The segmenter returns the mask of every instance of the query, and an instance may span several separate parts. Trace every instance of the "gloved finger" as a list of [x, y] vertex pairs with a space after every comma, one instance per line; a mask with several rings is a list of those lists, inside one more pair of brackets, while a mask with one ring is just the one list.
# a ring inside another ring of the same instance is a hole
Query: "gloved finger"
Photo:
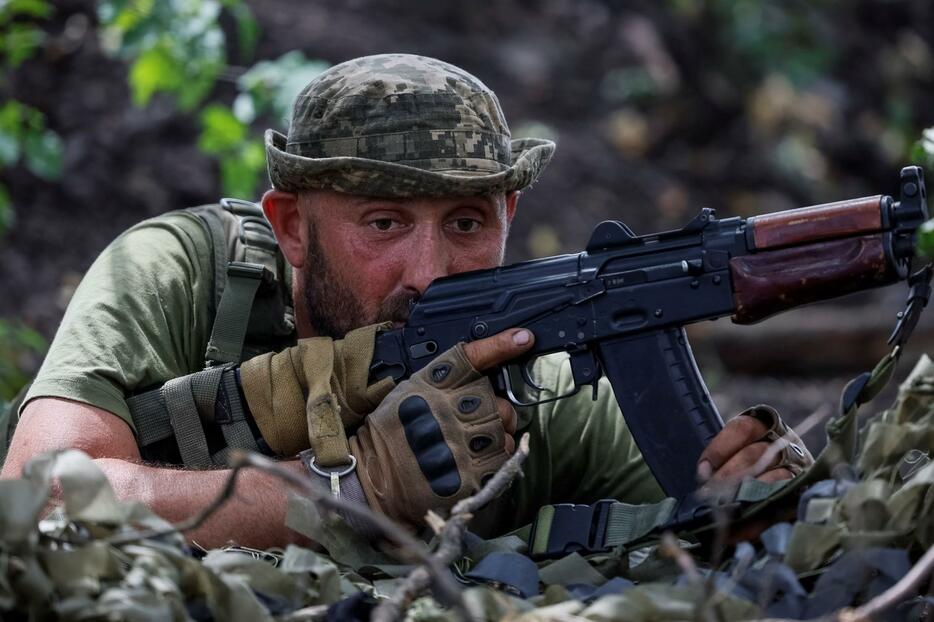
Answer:
[[509, 435], [515, 434], [517, 427], [517, 414], [511, 403], [507, 400], [500, 398], [496, 398], [496, 407], [503, 425], [505, 432]]
[[772, 469], [765, 472], [756, 477], [757, 480], [769, 483], [782, 480], [792, 479], [794, 475], [788, 468], [778, 468], [776, 469]]
[[702, 482], [707, 480], [712, 474], [716, 472], [734, 456], [745, 448], [762, 438], [767, 431], [765, 424], [752, 416], [737, 416], [726, 423], [724, 427], [711, 441], [702, 453], [698, 463], [698, 479]]
[[760, 441], [748, 445], [736, 453], [724, 464], [711, 475], [711, 481], [737, 481], [748, 476], [755, 477], [759, 475], [765, 470], [778, 463], [780, 458], [777, 454], [770, 465], [758, 466], [758, 462], [769, 447], [769, 443]]
[[473, 367], [479, 371], [487, 370], [519, 356], [531, 348], [534, 342], [534, 336], [530, 330], [520, 328], [507, 330], [492, 336], [465, 344], [464, 352]]

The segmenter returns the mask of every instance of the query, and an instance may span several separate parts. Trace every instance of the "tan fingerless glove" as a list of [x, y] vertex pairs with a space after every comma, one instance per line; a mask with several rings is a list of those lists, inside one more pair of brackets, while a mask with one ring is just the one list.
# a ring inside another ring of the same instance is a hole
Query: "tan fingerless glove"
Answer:
[[423, 524], [428, 509], [444, 510], [478, 490], [485, 478], [495, 473], [508, 457], [505, 448], [505, 433], [490, 382], [473, 368], [459, 343], [394, 389], [365, 421], [351, 441], [351, 451], [357, 459], [357, 473], [370, 507], [389, 516], [416, 526]]
[[780, 452], [780, 460], [772, 469], [786, 468], [793, 476], [797, 476], [814, 462], [812, 455], [795, 431], [786, 425], [775, 408], [765, 404], [760, 404], [749, 408], [736, 416], [751, 416], [764, 424], [768, 430], [762, 440], [769, 443], [782, 442], [783, 446]]
[[[395, 385], [390, 377], [368, 386], [369, 372], [377, 332], [388, 327], [384, 324], [370, 326], [351, 331], [342, 341], [321, 337], [300, 340], [297, 345], [276, 353], [267, 353], [244, 362], [240, 368], [241, 385], [252, 415], [264, 439], [274, 452], [283, 456], [294, 455], [310, 446], [309, 437], [343, 437], [344, 431], [341, 426], [353, 429], [375, 408]], [[333, 411], [338, 417], [332, 417], [320, 410]], [[323, 416], [311, 416], [316, 411]]]

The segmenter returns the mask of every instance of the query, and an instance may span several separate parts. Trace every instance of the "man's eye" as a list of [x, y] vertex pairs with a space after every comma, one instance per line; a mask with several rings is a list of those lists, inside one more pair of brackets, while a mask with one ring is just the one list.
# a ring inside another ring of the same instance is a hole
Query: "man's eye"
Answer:
[[399, 223], [390, 218], [381, 218], [373, 220], [369, 223], [371, 227], [379, 231], [389, 231], [397, 227]]
[[460, 218], [453, 221], [453, 225], [456, 230], [461, 233], [470, 233], [478, 231], [481, 227], [481, 223], [475, 219], [467, 218]]

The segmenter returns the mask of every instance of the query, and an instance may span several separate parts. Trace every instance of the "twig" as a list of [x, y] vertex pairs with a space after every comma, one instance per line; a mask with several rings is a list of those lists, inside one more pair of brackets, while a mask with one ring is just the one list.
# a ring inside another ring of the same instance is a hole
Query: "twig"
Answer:
[[710, 622], [713, 618], [713, 611], [708, 605], [709, 599], [704, 581], [692, 557], [681, 547], [679, 542], [672, 532], [666, 531], [662, 536], [659, 548], [661, 553], [675, 560], [681, 570], [687, 577], [691, 585], [701, 590], [698, 605], [701, 615], [705, 621]]
[[700, 585], [703, 580], [692, 557], [681, 547], [677, 539], [672, 532], [666, 531], [662, 536], [659, 548], [661, 553], [675, 560], [679, 567], [693, 585]]
[[325, 619], [329, 606], [327, 605], [315, 605], [293, 611], [282, 618], [283, 622], [311, 622]]
[[427, 576], [426, 585], [433, 584], [442, 603], [453, 606], [458, 610], [465, 611], [460, 589], [446, 570], [446, 565], [439, 563], [435, 556], [429, 553], [424, 545], [397, 523], [384, 515], [373, 511], [366, 505], [346, 501], [329, 493], [324, 489], [314, 486], [308, 478], [304, 478], [278, 465], [273, 461], [258, 454], [239, 451], [233, 451], [228, 462], [236, 468], [243, 466], [249, 466], [277, 476], [301, 490], [311, 499], [329, 511], [345, 515], [350, 514], [361, 520], [380, 533], [383, 537], [399, 546], [402, 552], [409, 554], [421, 564], [420, 568], [424, 568]]
[[198, 528], [233, 496], [241, 467], [235, 467], [231, 472], [220, 492], [205, 508], [190, 518], [172, 524], [166, 529], [155, 529], [139, 530], [127, 533], [119, 533], [103, 539], [104, 543], [115, 546], [119, 546], [140, 540], [157, 538], [176, 533], [189, 531]]
[[934, 546], [932, 546], [910, 570], [906, 575], [893, 586], [884, 592], [858, 608], [852, 609], [845, 609], [839, 613], [838, 618], [841, 622], [869, 622], [877, 615], [893, 607], [914, 593], [925, 579], [934, 569]]
[[[845, 608], [818, 619], [823, 622], [872, 622], [874, 617], [899, 604], [914, 593], [928, 574], [934, 572], [934, 546], [932, 546], [901, 580], [890, 588], [858, 608]], [[794, 622], [789, 619], [765, 618], [754, 622]]]
[[[436, 520], [432, 520], [433, 526], [437, 531], [440, 543], [437, 550], [432, 556], [438, 565], [446, 567], [461, 557], [463, 553], [463, 538], [473, 514], [502, 493], [521, 472], [523, 464], [529, 452], [529, 436], [527, 432], [521, 438], [517, 450], [500, 468], [494, 475], [475, 495], [465, 498], [454, 505], [448, 519], [439, 524]], [[396, 591], [392, 598], [382, 602], [373, 612], [371, 619], [375, 622], [393, 622], [401, 618], [402, 614], [415, 599], [427, 587], [430, 577], [424, 566], [419, 566], [410, 573]]]
[[427, 576], [425, 586], [433, 582], [439, 601], [463, 611], [464, 607], [460, 589], [445, 568], [428, 551], [424, 544], [413, 537], [402, 527], [384, 515], [371, 510], [365, 505], [348, 501], [332, 495], [326, 490], [314, 486], [308, 478], [304, 478], [282, 467], [275, 462], [259, 454], [234, 449], [227, 459], [232, 470], [222, 490], [206, 508], [191, 518], [177, 523], [166, 529], [141, 530], [130, 533], [117, 534], [103, 540], [106, 544], [119, 545], [144, 539], [149, 539], [193, 529], [199, 526], [233, 496], [238, 475], [243, 468], [254, 468], [279, 478], [303, 492], [310, 499], [328, 511], [357, 517], [387, 540], [399, 546], [398, 554], [404, 554], [421, 564], [420, 568], [424, 568]]

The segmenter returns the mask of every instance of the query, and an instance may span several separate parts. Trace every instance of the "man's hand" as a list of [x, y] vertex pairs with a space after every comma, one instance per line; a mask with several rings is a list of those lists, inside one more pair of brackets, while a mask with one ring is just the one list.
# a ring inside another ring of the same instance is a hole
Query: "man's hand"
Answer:
[[[698, 464], [698, 479], [701, 483], [714, 482], [728, 483], [738, 481], [746, 477], [753, 477], [768, 482], [792, 478], [813, 462], [813, 458], [795, 432], [787, 427], [773, 408], [764, 404], [748, 409], [728, 422], [704, 450]], [[781, 443], [773, 448], [773, 443]]]
[[351, 441], [351, 450], [357, 461], [357, 473], [369, 505], [387, 515], [413, 525], [420, 525], [429, 509], [444, 510], [478, 490], [487, 477], [495, 473], [515, 449], [516, 414], [509, 402], [496, 397], [489, 381], [481, 372], [520, 355], [533, 345], [532, 333], [523, 329], [513, 329], [466, 345], [460, 344], [447, 351], [393, 390], [366, 420]]
[[372, 325], [351, 331], [341, 340], [319, 337], [303, 339], [292, 347], [258, 356], [243, 363], [240, 368], [240, 378], [246, 401], [264, 439], [273, 451], [280, 456], [291, 456], [309, 447], [308, 426], [306, 419], [306, 401], [332, 393], [337, 402], [344, 427], [355, 427], [375, 408], [395, 385], [390, 377], [369, 385], [369, 367], [373, 355], [376, 333], [384, 325]]

